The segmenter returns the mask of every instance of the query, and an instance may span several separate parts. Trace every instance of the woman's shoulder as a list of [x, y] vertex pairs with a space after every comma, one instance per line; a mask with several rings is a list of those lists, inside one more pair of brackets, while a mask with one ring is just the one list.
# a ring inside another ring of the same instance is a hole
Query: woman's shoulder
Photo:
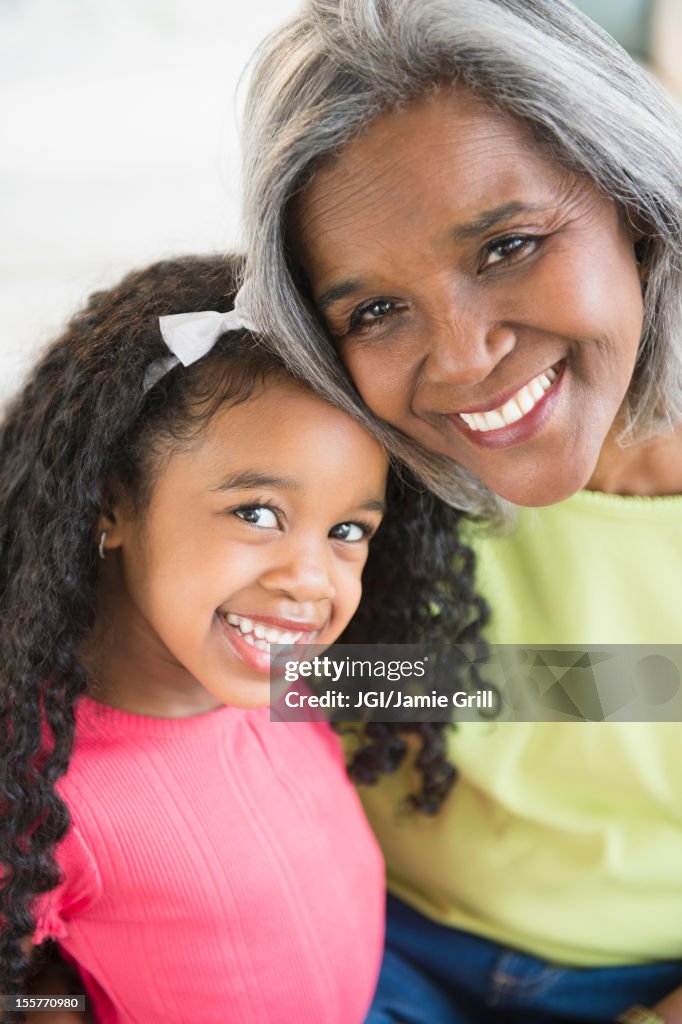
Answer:
[[531, 644], [677, 643], [682, 625], [676, 596], [682, 571], [682, 497], [638, 498], [582, 491], [565, 501], [549, 507], [519, 509], [515, 524], [507, 532], [495, 534], [476, 527], [470, 538], [477, 555], [477, 584], [492, 608], [489, 638], [492, 642]]

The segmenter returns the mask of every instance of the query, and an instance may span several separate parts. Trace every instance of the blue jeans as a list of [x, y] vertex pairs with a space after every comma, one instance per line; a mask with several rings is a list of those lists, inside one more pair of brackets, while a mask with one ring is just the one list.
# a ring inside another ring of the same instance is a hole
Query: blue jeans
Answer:
[[682, 983], [682, 961], [642, 965], [580, 969], [560, 967], [450, 927], [434, 923], [399, 900], [388, 895], [386, 947], [377, 991], [365, 1024], [543, 1024], [563, 1022], [586, 1022], [604, 1024], [628, 1007], [638, 1003], [651, 1006]]

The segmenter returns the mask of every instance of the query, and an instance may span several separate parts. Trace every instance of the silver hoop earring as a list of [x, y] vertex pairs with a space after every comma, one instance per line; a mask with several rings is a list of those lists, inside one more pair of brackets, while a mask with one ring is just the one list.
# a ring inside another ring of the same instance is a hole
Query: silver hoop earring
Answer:
[[102, 531], [100, 538], [98, 548], [99, 557], [103, 560], [106, 558], [105, 550], [104, 546], [107, 535], [107, 531]]

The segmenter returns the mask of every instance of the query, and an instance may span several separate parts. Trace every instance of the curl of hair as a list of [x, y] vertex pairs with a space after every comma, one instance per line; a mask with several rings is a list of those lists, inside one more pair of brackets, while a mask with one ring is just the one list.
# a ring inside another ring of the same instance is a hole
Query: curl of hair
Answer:
[[[461, 538], [464, 514], [423, 489], [407, 472], [392, 472], [389, 477], [386, 517], [372, 542], [363, 577], [363, 602], [339, 642], [351, 644], [394, 644], [417, 643], [434, 652], [446, 645], [458, 644], [461, 648], [463, 669], [476, 689], [477, 679], [473, 666], [485, 656], [486, 646], [480, 634], [489, 617], [486, 602], [475, 592], [475, 554]], [[424, 814], [436, 814], [456, 779], [456, 769], [448, 759], [447, 733], [451, 726], [446, 722], [386, 723], [366, 723], [348, 769], [352, 779], [359, 784], [375, 784], [381, 774], [394, 772], [408, 755], [407, 737], [415, 737], [419, 745], [413, 760], [420, 777], [420, 789], [408, 796], [408, 804]], [[444, 681], [446, 691], [454, 683], [450, 674]]]
[[[276, 310], [277, 343], [287, 360], [324, 392], [336, 361], [330, 342], [305, 295], [304, 277], [292, 254], [294, 249], [288, 236], [290, 204], [320, 165], [331, 160], [380, 113], [449, 83], [460, 84], [527, 126], [552, 160], [591, 181], [618, 204], [645, 235], [641, 250], [646, 263], [645, 318], [636, 370], [627, 399], [623, 443], [641, 439], [682, 420], [682, 164], [681, 116], [650, 77], [605, 33], [566, 0], [317, 0], [307, 0], [301, 12], [265, 41], [256, 56], [244, 118], [245, 204], [249, 258], [247, 270], [259, 319], [267, 326]], [[432, 491], [457, 507], [509, 520], [511, 508], [453, 463], [418, 450], [398, 434], [387, 430], [386, 438], [392, 449]]]
[[212, 257], [166, 261], [128, 276], [116, 288], [95, 294], [41, 358], [22, 391], [7, 408], [0, 430], [0, 641], [0, 819], [0, 993], [19, 994], [28, 963], [20, 941], [34, 930], [33, 901], [60, 881], [53, 850], [69, 829], [69, 813], [55, 786], [68, 767], [74, 739], [74, 705], [87, 686], [78, 652], [95, 622], [97, 564], [96, 533], [99, 516], [109, 507], [108, 482], [116, 480], [128, 488], [142, 510], [163, 450], [186, 443], [224, 400], [240, 401], [263, 375], [284, 367], [280, 359], [246, 336], [232, 335], [197, 365], [169, 374], [146, 395], [142, 387], [145, 369], [153, 361], [168, 354], [158, 328], [158, 316], [179, 311], [231, 308], [239, 266], [236, 260]]

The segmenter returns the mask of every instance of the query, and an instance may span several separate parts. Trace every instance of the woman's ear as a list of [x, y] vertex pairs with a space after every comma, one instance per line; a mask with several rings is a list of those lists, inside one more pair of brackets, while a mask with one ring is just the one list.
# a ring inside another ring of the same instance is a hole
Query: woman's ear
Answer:
[[642, 289], [644, 291], [649, 280], [651, 265], [651, 257], [652, 241], [650, 237], [646, 236], [642, 236], [635, 243], [634, 249], [636, 262]]
[[648, 280], [649, 274], [652, 240], [648, 229], [641, 216], [629, 214], [628, 218], [635, 258], [643, 287]]

